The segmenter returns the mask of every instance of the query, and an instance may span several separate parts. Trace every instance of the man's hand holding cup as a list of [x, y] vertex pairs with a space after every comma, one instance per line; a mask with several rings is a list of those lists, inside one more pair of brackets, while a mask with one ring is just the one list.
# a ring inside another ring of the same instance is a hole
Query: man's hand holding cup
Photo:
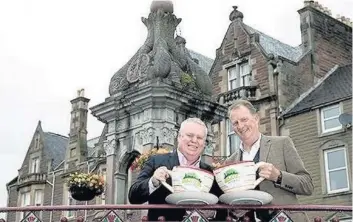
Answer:
[[158, 187], [161, 183], [162, 182], [166, 181], [167, 178], [169, 178], [168, 169], [164, 166], [160, 166], [162, 167], [157, 168], [154, 173], [152, 177], [152, 183], [154, 187]]

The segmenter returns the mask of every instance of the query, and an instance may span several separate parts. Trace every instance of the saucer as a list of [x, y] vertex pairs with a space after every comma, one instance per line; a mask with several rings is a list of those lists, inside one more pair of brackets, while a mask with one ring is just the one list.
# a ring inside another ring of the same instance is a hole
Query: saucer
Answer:
[[268, 193], [263, 191], [255, 190], [247, 190], [243, 191], [237, 191], [228, 193], [221, 195], [219, 199], [220, 201], [229, 205], [261, 205], [268, 204], [272, 201], [273, 197]]
[[188, 205], [188, 204], [193, 205], [206, 205], [215, 204], [218, 202], [218, 198], [214, 195], [210, 193], [200, 192], [185, 191], [185, 192], [172, 193], [166, 197], [166, 202], [170, 204], [181, 205], [183, 204]]

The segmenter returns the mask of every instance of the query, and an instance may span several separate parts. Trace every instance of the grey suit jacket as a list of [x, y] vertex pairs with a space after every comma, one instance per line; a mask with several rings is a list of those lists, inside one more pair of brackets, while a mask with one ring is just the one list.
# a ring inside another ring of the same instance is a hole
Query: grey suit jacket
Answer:
[[[296, 149], [291, 139], [285, 136], [266, 136], [262, 135], [260, 143], [260, 161], [271, 163], [282, 172], [282, 183], [278, 185], [269, 180], [265, 180], [259, 185], [259, 189], [268, 193], [273, 196], [272, 204], [277, 205], [283, 205], [298, 204], [298, 200], [296, 195], [311, 195], [314, 189], [311, 176], [305, 168], [303, 162], [298, 154]], [[288, 216], [294, 221], [299, 221], [304, 222], [309, 220], [304, 212], [287, 212]], [[225, 163], [229, 163], [240, 160], [240, 150], [238, 150], [227, 159]]]

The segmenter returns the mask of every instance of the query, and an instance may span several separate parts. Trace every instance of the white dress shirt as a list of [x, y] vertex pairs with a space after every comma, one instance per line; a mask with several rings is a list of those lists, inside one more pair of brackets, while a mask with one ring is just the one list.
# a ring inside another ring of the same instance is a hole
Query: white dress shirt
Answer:
[[253, 161], [253, 159], [254, 159], [256, 155], [259, 150], [260, 146], [261, 134], [260, 134], [259, 138], [252, 146], [249, 152], [245, 151], [243, 146], [243, 142], [240, 143], [240, 147], [239, 147], [242, 152], [243, 152], [242, 155], [242, 161]]
[[[240, 149], [243, 153], [242, 154], [242, 161], [253, 161], [253, 160], [255, 157], [260, 148], [261, 133], [259, 137], [259, 138], [252, 146], [249, 152], [246, 151], [245, 152], [242, 141], [240, 144]], [[255, 219], [257, 222], [260, 221], [257, 217], [256, 212], [254, 212], [255, 216]]]

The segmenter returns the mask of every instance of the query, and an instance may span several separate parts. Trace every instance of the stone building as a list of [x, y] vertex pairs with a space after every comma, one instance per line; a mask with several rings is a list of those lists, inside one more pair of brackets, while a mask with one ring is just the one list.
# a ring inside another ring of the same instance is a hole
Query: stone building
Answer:
[[[288, 135], [293, 138], [299, 153], [313, 178], [316, 192], [310, 197], [299, 197], [302, 202], [308, 204], [337, 204], [350, 205], [352, 199], [351, 173], [352, 132], [338, 123], [337, 129], [328, 134], [322, 132], [321, 119], [324, 111], [335, 106], [334, 120], [337, 125], [339, 115], [343, 113], [351, 113], [351, 102], [352, 88], [351, 84], [352, 72], [351, 68], [352, 60], [352, 29], [351, 22], [345, 17], [333, 18], [329, 10], [313, 1], [305, 1], [302, 9], [298, 10], [300, 17], [301, 45], [294, 47], [283, 43], [251, 27], [243, 22], [244, 15], [235, 5], [229, 17], [231, 22], [222, 42], [216, 52], [216, 58], [210, 72], [213, 85], [213, 94], [220, 104], [228, 106], [236, 99], [244, 98], [252, 102], [258, 110], [260, 115], [260, 131], [267, 135]], [[213, 155], [213, 159], [222, 158], [228, 156], [236, 150], [240, 141], [231, 128], [227, 119], [214, 126], [216, 145]], [[343, 167], [346, 175], [341, 177], [348, 181], [341, 190], [330, 190], [326, 183], [342, 184], [341, 178], [329, 176], [331, 171], [325, 168], [329, 162], [330, 152], [338, 151], [341, 159], [346, 161]], [[352, 216], [344, 214], [321, 214], [327, 219], [337, 216], [351, 221]], [[318, 211], [310, 215], [318, 215]]]
[[[214, 61], [186, 48], [186, 40], [180, 36], [174, 36], [175, 30], [181, 20], [173, 14], [173, 6], [171, 2], [152, 2], [149, 17], [141, 19], [148, 31], [147, 39], [128, 63], [114, 74], [109, 85], [109, 96], [101, 103], [90, 108], [91, 113], [105, 125], [100, 136], [87, 140], [87, 120], [89, 99], [84, 96], [83, 90], [78, 91], [77, 97], [72, 100], [71, 121], [68, 137], [43, 131], [39, 122], [18, 175], [7, 184], [9, 197], [7, 206], [86, 204], [71, 198], [66, 185], [67, 176], [73, 171], [97, 172], [105, 176], [107, 183], [105, 194], [87, 203], [88, 204], [123, 204], [128, 203], [126, 192], [136, 175], [128, 167], [138, 154], [157, 145], [171, 148], [176, 146], [176, 136], [180, 124], [185, 118], [195, 116], [205, 121], [209, 130], [207, 147], [203, 158], [209, 162], [216, 157], [228, 156], [235, 150], [239, 141], [231, 131], [225, 119], [228, 105], [237, 98], [245, 98], [253, 102], [259, 110], [261, 118], [261, 132], [270, 135], [287, 135], [296, 130], [289, 119], [298, 117], [282, 116], [284, 110], [289, 110], [301, 95], [316, 86], [319, 80], [336, 65], [343, 66], [351, 63], [352, 30], [350, 22], [343, 18], [336, 19], [312, 1], [306, 1], [304, 7], [299, 10], [302, 42], [299, 46], [293, 47], [279, 41], [243, 23], [243, 15], [236, 6], [229, 17], [231, 22], [222, 42], [216, 52], [216, 57]], [[72, 218], [78, 215], [87, 217], [89, 221], [102, 216], [103, 212], [89, 211], [42, 213], [38, 216], [44, 221], [58, 221], [61, 216]], [[130, 218], [135, 221], [141, 216], [137, 213], [127, 211], [118, 215], [123, 219]], [[7, 221], [19, 221], [24, 214], [18, 213], [8, 213]], [[300, 155], [305, 155], [305, 150], [299, 145]], [[303, 199], [304, 202], [319, 201], [315, 199]], [[345, 203], [337, 201], [332, 203]]]
[[[351, 22], [345, 17], [336, 18], [332, 17], [329, 11], [314, 1], [305, 1], [302, 9], [298, 10], [300, 17], [300, 27], [302, 43], [298, 46], [294, 47], [281, 42], [251, 27], [243, 22], [244, 14], [235, 5], [229, 17], [230, 24], [219, 47], [216, 51], [216, 58], [209, 74], [212, 80], [213, 88], [213, 95], [220, 104], [227, 106], [237, 99], [242, 98], [250, 100], [258, 109], [261, 117], [260, 124], [262, 133], [269, 135], [280, 135], [278, 118], [285, 109], [296, 99], [310, 88], [331, 69], [336, 65], [346, 65], [352, 63], [352, 31]], [[234, 151], [239, 141], [230, 128], [227, 121], [223, 121], [213, 127], [217, 140], [214, 156], [227, 156]]]
[[[302, 204], [326, 204], [324, 205], [336, 204], [351, 205], [352, 201], [352, 130], [352, 64], [344, 66], [336, 66], [326, 74], [326, 76], [291, 104], [281, 115], [281, 131], [285, 134], [289, 134], [293, 140], [307, 168], [311, 173], [315, 189], [313, 196], [303, 197], [300, 199]], [[340, 218], [340, 221], [352, 221], [352, 214], [331, 212], [320, 215], [328, 222], [334, 217]], [[318, 211], [313, 214], [318, 215]]]

